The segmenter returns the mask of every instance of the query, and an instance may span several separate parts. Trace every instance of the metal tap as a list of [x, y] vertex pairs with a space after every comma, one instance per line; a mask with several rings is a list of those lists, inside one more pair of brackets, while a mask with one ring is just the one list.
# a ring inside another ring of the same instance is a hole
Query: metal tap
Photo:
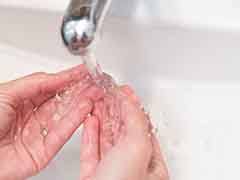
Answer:
[[111, 0], [71, 0], [70, 4], [63, 19], [61, 30], [61, 33], [64, 43], [73, 55], [80, 55], [85, 53], [89, 49], [96, 39], [96, 35], [100, 29], [102, 25], [105, 16], [109, 7]]

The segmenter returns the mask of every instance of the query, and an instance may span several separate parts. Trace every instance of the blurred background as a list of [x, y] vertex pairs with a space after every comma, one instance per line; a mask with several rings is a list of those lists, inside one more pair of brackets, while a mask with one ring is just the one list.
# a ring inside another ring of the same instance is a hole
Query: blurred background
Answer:
[[[199, 1], [195, 0], [133, 0], [124, 0], [120, 1], [116, 0], [113, 0], [112, 6], [110, 12], [111, 15], [121, 17], [127, 17], [132, 19], [136, 19], [141, 21], [146, 20], [160, 20], [168, 23], [180, 25], [201, 26], [206, 27], [234, 29], [240, 29], [239, 18], [238, 18], [240, 14], [239, 10], [240, 6], [240, 2], [237, 0], [203, 0]], [[43, 2], [39, 0], [30, 0], [26, 1], [20, 0], [1, 0], [0, 4], [8, 6], [13, 6], [29, 8], [40, 9], [55, 11], [61, 12], [61, 11], [65, 10], [69, 2], [68, 0], [55, 0], [47, 1]]]
[[[142, 98], [150, 112], [153, 120], [158, 128], [159, 137], [172, 180], [219, 180], [240, 179], [238, 168], [240, 144], [239, 139], [240, 133], [239, 129], [240, 83], [240, 1], [235, 0], [113, 0], [110, 12], [106, 19], [96, 51], [97, 58], [105, 71], [111, 74], [118, 82], [131, 84]], [[63, 14], [69, 2], [68, 0], [0, 0], [0, 82], [2, 82], [37, 71], [54, 72], [81, 63], [81, 58], [70, 55], [63, 45], [60, 36], [60, 27]], [[48, 179], [77, 179], [79, 175], [79, 155], [80, 129], [53, 161], [50, 166], [33, 180]]]

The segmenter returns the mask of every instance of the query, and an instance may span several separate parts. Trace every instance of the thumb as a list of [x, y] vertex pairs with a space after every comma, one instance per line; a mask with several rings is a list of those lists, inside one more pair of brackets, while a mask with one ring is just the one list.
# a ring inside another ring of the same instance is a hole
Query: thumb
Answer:
[[80, 180], [91, 180], [95, 173], [100, 158], [99, 153], [99, 121], [96, 117], [92, 116], [86, 119], [84, 124], [84, 128], [82, 136], [81, 146], [80, 159]]

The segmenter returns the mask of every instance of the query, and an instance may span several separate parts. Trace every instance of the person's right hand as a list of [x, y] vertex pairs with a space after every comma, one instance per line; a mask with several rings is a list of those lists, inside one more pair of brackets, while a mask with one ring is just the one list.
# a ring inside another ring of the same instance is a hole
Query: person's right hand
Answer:
[[89, 74], [85, 66], [81, 65], [72, 69], [54, 74], [39, 73], [27, 76], [11, 82], [0, 84], [0, 180], [22, 180], [38, 173], [51, 162], [50, 161], [70, 138], [75, 131], [83, 122], [87, 116], [87, 114], [92, 112], [94, 101], [98, 99], [103, 94], [101, 89], [89, 78]]
[[[168, 180], [169, 178], [166, 166], [163, 159], [158, 141], [154, 135], [149, 130], [151, 126], [148, 117], [141, 108], [138, 98], [129, 87], [122, 87], [118, 94], [117, 102], [113, 103], [106, 98], [105, 102], [100, 102], [95, 105], [95, 113], [85, 121], [85, 126], [82, 138], [80, 168], [80, 180]], [[112, 125], [111, 113], [117, 110], [119, 111], [121, 118], [120, 118], [123, 124], [116, 122], [119, 125]]]

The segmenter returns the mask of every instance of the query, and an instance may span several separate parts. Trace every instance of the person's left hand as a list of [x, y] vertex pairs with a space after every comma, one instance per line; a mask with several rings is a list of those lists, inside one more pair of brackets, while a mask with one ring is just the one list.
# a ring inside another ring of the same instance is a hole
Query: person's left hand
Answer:
[[152, 132], [152, 126], [148, 116], [141, 107], [140, 99], [137, 96], [132, 89], [127, 86], [120, 87], [122, 88], [115, 89], [114, 96], [105, 95], [103, 99], [95, 103], [93, 114], [92, 113], [84, 123], [84, 127], [81, 146], [80, 161], [80, 180], [169, 180], [169, 174], [160, 147], [157, 137]]
[[[92, 111], [92, 101], [97, 100], [101, 95], [101, 90], [95, 86], [89, 77], [88, 71], [81, 65], [73, 69], [55, 74], [38, 73], [4, 84], [0, 84], [0, 179], [9, 180], [21, 180], [36, 174], [47, 165], [80, 125], [88, 114]], [[68, 91], [64, 91], [64, 88], [74, 83]], [[58, 96], [55, 96], [60, 89], [62, 93]]]

